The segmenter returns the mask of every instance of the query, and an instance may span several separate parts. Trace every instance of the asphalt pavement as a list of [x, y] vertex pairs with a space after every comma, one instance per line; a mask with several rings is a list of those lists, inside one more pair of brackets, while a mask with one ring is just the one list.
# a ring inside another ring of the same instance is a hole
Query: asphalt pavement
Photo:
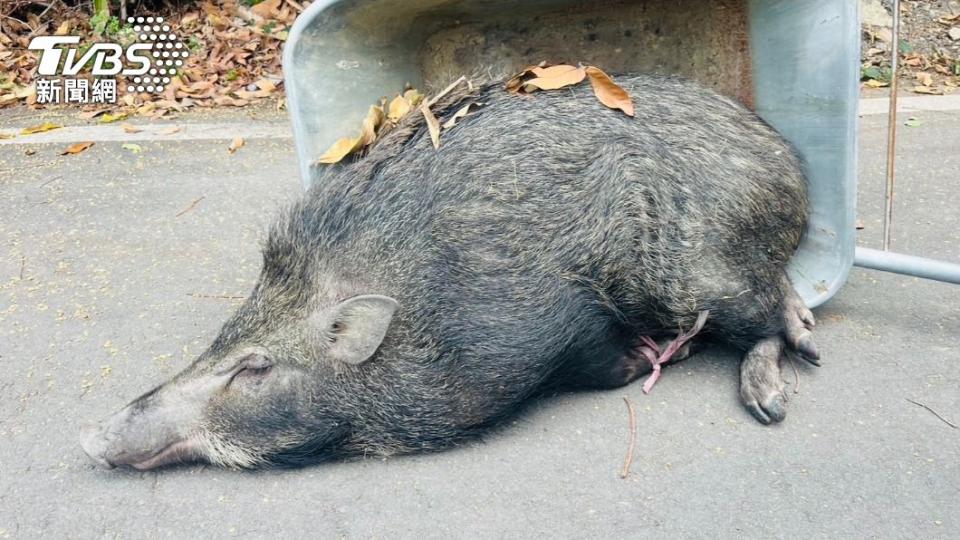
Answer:
[[[79, 430], [177, 372], [196, 356], [251, 287], [259, 269], [258, 247], [267, 222], [300, 191], [294, 153], [283, 116], [266, 114], [254, 119], [227, 116], [202, 122], [222, 124], [202, 136], [161, 135], [171, 126], [145, 125], [152, 134], [135, 141], [141, 152], [122, 147], [123, 137], [105, 137], [81, 154], [61, 155], [67, 140], [0, 145], [0, 538], [450, 538], [785, 537], [808, 538], [960, 538], [960, 428], [960, 383], [960, 287], [855, 268], [841, 293], [815, 313], [823, 367], [799, 369], [799, 388], [788, 365], [784, 371], [790, 398], [786, 422], [769, 428], [756, 423], [737, 401], [738, 359], [728, 351], [712, 349], [666, 371], [650, 396], [637, 384], [614, 391], [567, 394], [541, 400], [480, 440], [443, 453], [385, 459], [360, 459], [289, 471], [236, 472], [197, 464], [147, 472], [99, 469], [79, 450]], [[915, 112], [917, 127], [901, 127], [894, 248], [907, 253], [960, 260], [960, 111]], [[862, 244], [879, 246], [886, 118], [873, 114], [861, 120], [859, 211]], [[619, 476], [628, 444], [626, 396], [636, 405], [639, 428], [635, 459], [628, 479]], [[35, 120], [0, 112], [0, 132]], [[230, 139], [243, 129], [246, 145], [230, 154]], [[177, 122], [184, 134], [191, 133], [190, 120]]]

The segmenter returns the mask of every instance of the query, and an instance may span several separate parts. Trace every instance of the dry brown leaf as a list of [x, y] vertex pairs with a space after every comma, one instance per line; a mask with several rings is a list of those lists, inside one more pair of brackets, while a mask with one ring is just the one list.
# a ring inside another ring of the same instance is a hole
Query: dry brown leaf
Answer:
[[108, 113], [100, 117], [99, 123], [110, 123], [115, 122], [119, 120], [125, 119], [128, 113], [122, 112], [116, 114], [112, 114]]
[[566, 65], [559, 65], [546, 68], [534, 68], [533, 72], [539, 76], [524, 82], [522, 87], [524, 91], [529, 92], [533, 91], [537, 89], [544, 90], [553, 90], [576, 84], [580, 82], [585, 78], [586, 74], [585, 70], [579, 67]]
[[173, 126], [168, 128], [167, 128], [158, 132], [159, 134], [164, 135], [171, 135], [181, 131], [181, 127], [177, 126]]
[[356, 138], [342, 138], [338, 140], [322, 155], [317, 159], [316, 163], [327, 164], [332, 164], [340, 161], [348, 155], [361, 148], [362, 139], [358, 137]]
[[402, 95], [397, 95], [390, 103], [388, 107], [387, 117], [394, 122], [398, 121], [412, 109], [411, 103]]
[[608, 75], [598, 68], [591, 66], [587, 66], [585, 71], [589, 78], [595, 94], [600, 101], [602, 103], [608, 107], [621, 110], [630, 117], [634, 117], [634, 107], [631, 99], [628, 93], [611, 79]]
[[27, 135], [36, 133], [40, 133], [56, 129], [62, 128], [63, 126], [48, 122], [43, 124], [26, 128], [21, 131], [21, 135]]
[[276, 87], [275, 83], [267, 79], [260, 79], [254, 83], [261, 91], [270, 92], [275, 91]]
[[404, 91], [403, 96], [412, 107], [418, 106], [423, 99], [423, 95], [419, 93], [419, 91], [413, 88], [411, 88]]
[[36, 150], [34, 149], [28, 149], [24, 151], [24, 154], [28, 156], [36, 154]]
[[868, 79], [864, 84], [869, 87], [876, 88], [886, 87], [889, 86], [889, 83], [875, 79]]
[[361, 134], [360, 138], [363, 146], [367, 146], [376, 140], [377, 134], [377, 130], [385, 119], [385, 115], [382, 109], [378, 106], [371, 106], [366, 117], [362, 123]]
[[917, 80], [924, 86], [928, 87], [932, 85], [933, 81], [932, 77], [929, 73], [921, 72], [916, 74]]
[[459, 119], [465, 117], [469, 112], [471, 106], [477, 106], [473, 103], [469, 103], [455, 112], [453, 116], [446, 122], [442, 126], [444, 130], [454, 127]]
[[53, 35], [58, 36], [64, 36], [68, 34], [72, 28], [72, 24], [70, 20], [66, 20], [61, 23]]
[[190, 12], [183, 16], [180, 20], [181, 26], [187, 26], [195, 22], [199, 19], [199, 14], [196, 12]]
[[429, 103], [425, 101], [421, 105], [420, 110], [424, 116], [433, 145], [435, 149], [438, 149], [440, 145], [439, 134], [440, 136], [440, 126], [438, 120], [430, 110], [429, 107]]
[[282, 0], [265, 0], [251, 7], [251, 11], [257, 15], [265, 19], [273, 18], [278, 14], [278, 10]]
[[504, 87], [508, 92], [515, 93], [519, 92], [523, 84], [523, 78], [533, 73], [533, 69], [538, 66], [529, 66], [513, 77], [506, 82]]
[[546, 62], [541, 62], [537, 65], [528, 66], [520, 71], [520, 72], [510, 79], [505, 84], [505, 89], [514, 93], [520, 90], [524, 78], [532, 74], [536, 75], [534, 69], [547, 67]]
[[106, 113], [111, 109], [105, 108], [103, 109], [95, 110], [78, 113], [77, 117], [84, 119], [91, 119]]
[[235, 137], [228, 148], [228, 152], [231, 154], [235, 153], [238, 149], [244, 146], [245, 142], [242, 137]]
[[916, 93], [925, 94], [938, 95], [942, 93], [933, 88], [926, 86], [914, 86], [912, 91]]
[[130, 134], [137, 133], [142, 131], [142, 129], [131, 124], [127, 123], [123, 123], [120, 127], [122, 128], [124, 132]]
[[95, 143], [91, 141], [76, 143], [66, 148], [60, 155], [71, 155], [80, 153], [86, 150], [90, 147], [94, 145]]
[[12, 139], [16, 137], [16, 134], [12, 133], [0, 133], [0, 139]]

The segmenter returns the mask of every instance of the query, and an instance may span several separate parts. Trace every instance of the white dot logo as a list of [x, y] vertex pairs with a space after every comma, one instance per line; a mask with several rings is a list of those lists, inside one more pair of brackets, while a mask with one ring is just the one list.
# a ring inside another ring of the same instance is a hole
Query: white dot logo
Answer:
[[133, 84], [127, 86], [127, 92], [162, 92], [165, 85], [169, 84], [172, 76], [176, 75], [178, 67], [183, 66], [184, 62], [178, 58], [188, 58], [188, 53], [185, 46], [173, 32], [172, 27], [168, 24], [164, 24], [163, 17], [127, 17], [127, 22], [138, 36], [140, 42], [150, 44], [150, 54], [153, 58], [148, 70], [142, 77], [133, 77]]

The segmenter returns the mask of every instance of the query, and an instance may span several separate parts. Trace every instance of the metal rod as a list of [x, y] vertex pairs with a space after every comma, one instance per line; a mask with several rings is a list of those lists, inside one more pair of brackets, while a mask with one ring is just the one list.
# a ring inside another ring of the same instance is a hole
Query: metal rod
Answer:
[[926, 258], [867, 248], [857, 247], [855, 251], [854, 264], [860, 267], [890, 272], [951, 283], [960, 284], [960, 264], [950, 263]]
[[885, 203], [885, 209], [883, 223], [883, 250], [888, 251], [890, 246], [893, 211], [895, 172], [895, 151], [897, 120], [898, 74], [900, 11], [900, 0], [893, 0], [892, 40], [891, 75], [888, 121]]

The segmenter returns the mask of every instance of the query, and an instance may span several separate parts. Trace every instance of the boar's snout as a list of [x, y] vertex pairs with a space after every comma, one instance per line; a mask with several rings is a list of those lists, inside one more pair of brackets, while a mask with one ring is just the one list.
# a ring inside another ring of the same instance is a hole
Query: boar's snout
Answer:
[[96, 426], [87, 428], [81, 433], [81, 447], [88, 456], [99, 465], [109, 469], [124, 465], [143, 470], [179, 462], [194, 461], [203, 457], [193, 436], [189, 436], [191, 423], [182, 408], [174, 408], [163, 405], [163, 399], [154, 391], [134, 401]]
[[107, 469], [111, 469], [116, 466], [106, 458], [108, 451], [108, 441], [102, 434], [100, 426], [89, 426], [84, 428], [81, 434], [81, 446], [85, 453], [95, 462], [100, 466]]

